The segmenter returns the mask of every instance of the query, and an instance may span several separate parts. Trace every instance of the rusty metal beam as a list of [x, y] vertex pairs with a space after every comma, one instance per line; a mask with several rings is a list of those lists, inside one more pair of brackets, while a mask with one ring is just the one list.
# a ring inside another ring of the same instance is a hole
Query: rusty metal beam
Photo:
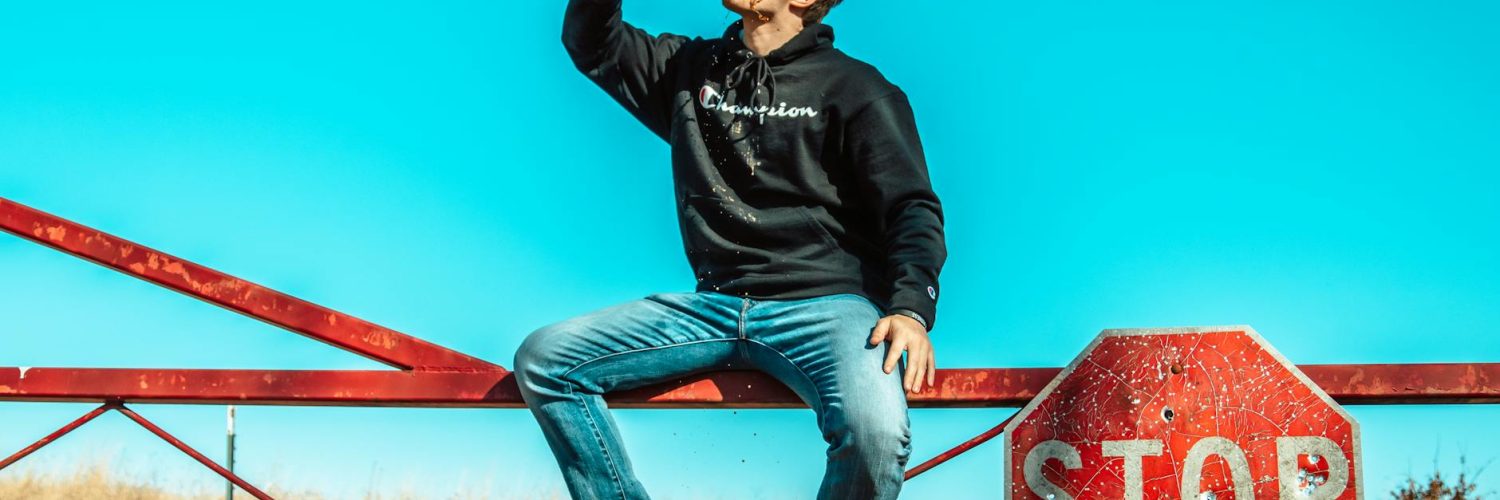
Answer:
[[[92, 368], [0, 367], [0, 401], [86, 402], [119, 399], [135, 403], [457, 407], [519, 408], [525, 406], [510, 372], [436, 372], [381, 370], [264, 370]], [[626, 408], [791, 408], [806, 407], [792, 391], [768, 376], [754, 371], [726, 371], [683, 378], [669, 383], [609, 394], [611, 406]], [[965, 369], [939, 371], [937, 391], [908, 395], [914, 407], [996, 407], [1019, 406], [1044, 385], [1055, 369]]]
[[1299, 369], [1339, 403], [1347, 405], [1406, 404], [1500, 404], [1500, 363], [1423, 363], [1419, 364], [1374, 364], [1298, 365]]
[[214, 270], [0, 197], [0, 229], [18, 236], [224, 308], [363, 356], [398, 369], [469, 371], [497, 371], [503, 368], [487, 362]]
[[[29, 368], [0, 367], [0, 401], [103, 401], [115, 399], [141, 403], [230, 404], [342, 406], [405, 406], [519, 408], [524, 404], [509, 372], [426, 372], [383, 370], [239, 370], [199, 369]], [[1304, 365], [1299, 368], [1341, 404], [1500, 404], [1500, 363], [1451, 364]], [[750, 370], [705, 374], [609, 395], [612, 406], [630, 408], [804, 408], [796, 395], [770, 377]], [[908, 395], [909, 405], [915, 408], [974, 408], [1019, 407], [1034, 397], [1059, 370], [1053, 368], [939, 370], [936, 389]]]

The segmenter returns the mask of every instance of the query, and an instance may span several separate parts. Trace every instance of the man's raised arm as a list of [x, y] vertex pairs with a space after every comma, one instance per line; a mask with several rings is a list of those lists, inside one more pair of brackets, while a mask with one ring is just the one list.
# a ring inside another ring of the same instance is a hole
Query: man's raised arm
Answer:
[[688, 39], [682, 36], [667, 33], [652, 35], [623, 21], [621, 13], [621, 0], [569, 0], [565, 15], [562, 40], [576, 67], [627, 109], [635, 117], [663, 139], [669, 137], [669, 93], [660, 83], [668, 71], [671, 58]]

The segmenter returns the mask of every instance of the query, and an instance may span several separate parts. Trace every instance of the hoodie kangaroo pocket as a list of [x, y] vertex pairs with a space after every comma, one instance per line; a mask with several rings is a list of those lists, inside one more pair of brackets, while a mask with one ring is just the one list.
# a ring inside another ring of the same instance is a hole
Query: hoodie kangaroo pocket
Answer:
[[831, 233], [827, 229], [824, 225], [817, 221], [811, 210], [806, 207], [800, 206], [795, 207], [802, 217], [805, 222], [814, 232], [820, 236], [825, 243], [833, 247], [837, 247], [838, 243]]

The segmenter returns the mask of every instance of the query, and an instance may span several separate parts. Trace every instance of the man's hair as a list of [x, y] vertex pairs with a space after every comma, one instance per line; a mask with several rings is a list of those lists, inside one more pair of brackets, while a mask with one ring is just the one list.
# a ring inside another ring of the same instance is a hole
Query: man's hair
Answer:
[[809, 24], [821, 21], [833, 7], [837, 6], [843, 0], [819, 0], [805, 10], [802, 16], [804, 23]]

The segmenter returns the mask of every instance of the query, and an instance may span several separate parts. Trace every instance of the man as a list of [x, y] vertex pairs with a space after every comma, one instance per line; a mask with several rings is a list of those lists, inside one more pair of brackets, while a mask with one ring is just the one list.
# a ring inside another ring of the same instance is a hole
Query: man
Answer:
[[694, 293], [658, 293], [545, 326], [531, 333], [516, 353], [514, 365], [523, 397], [539, 422], [573, 498], [648, 498], [634, 474], [602, 394], [707, 371], [739, 368], [763, 370], [789, 387], [813, 409], [828, 447], [827, 466], [818, 499], [896, 498], [911, 447], [905, 391], [919, 392], [934, 382], [935, 357], [927, 334], [935, 323], [939, 272], [946, 258], [941, 206], [931, 187], [912, 113], [905, 94], [872, 67], [833, 48], [833, 30], [820, 21], [840, 0], [722, 0], [740, 18], [717, 39], [690, 38], [671, 34], [650, 35], [621, 20], [620, 0], [569, 0], [562, 39], [577, 68], [670, 145], [683, 245], [698, 282]]

